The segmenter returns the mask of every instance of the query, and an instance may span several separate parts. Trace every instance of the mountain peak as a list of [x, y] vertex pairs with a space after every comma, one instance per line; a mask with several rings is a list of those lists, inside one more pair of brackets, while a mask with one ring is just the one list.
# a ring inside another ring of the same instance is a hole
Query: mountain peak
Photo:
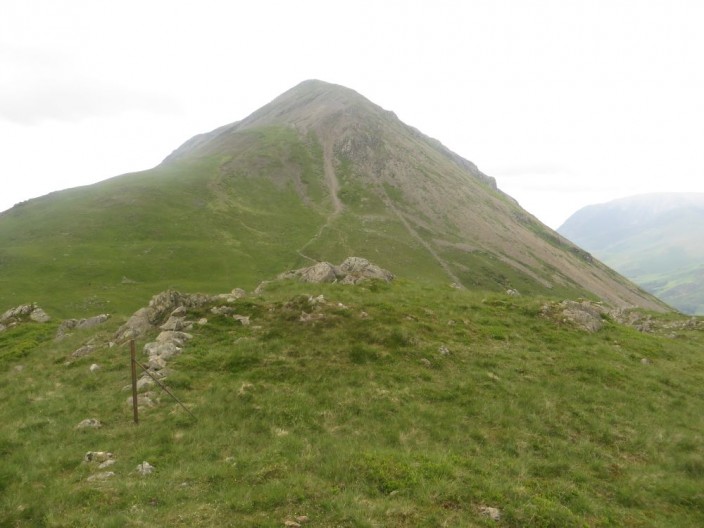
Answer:
[[[65, 239], [74, 247], [100, 247], [105, 231], [85, 229], [84, 225], [109, 226], [110, 240], [128, 240], [132, 253], [150, 256], [118, 264], [111, 258], [103, 264], [116, 276], [130, 277], [147, 288], [188, 282], [189, 287], [219, 288], [225, 283], [250, 284], [258, 277], [320, 261], [338, 261], [351, 254], [364, 255], [400, 277], [468, 288], [600, 298], [617, 306], [634, 305], [663, 310], [664, 306], [540, 223], [505, 194], [474, 165], [353, 90], [319, 80], [305, 80], [242, 120], [190, 139], [154, 170], [118, 177], [86, 189], [69, 191], [17, 211], [0, 223], [0, 245], [4, 250], [18, 240], [40, 238], [34, 225], [43, 224], [41, 247], [64, 253]], [[35, 262], [16, 258], [16, 274], [6, 274], [8, 283], [27, 276]], [[53, 220], [46, 222], [42, 207], [52, 201]], [[92, 292], [96, 283], [88, 281], [83, 291]], [[156, 273], [145, 271], [149, 266], [159, 267]], [[181, 250], [184, 262], [173, 259]], [[79, 203], [85, 215], [75, 214]], [[42, 276], [41, 266], [32, 276]]]

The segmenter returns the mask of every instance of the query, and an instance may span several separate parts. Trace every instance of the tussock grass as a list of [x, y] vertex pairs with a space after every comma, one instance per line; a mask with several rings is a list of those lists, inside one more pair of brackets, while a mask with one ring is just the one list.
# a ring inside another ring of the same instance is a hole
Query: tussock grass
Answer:
[[[540, 316], [543, 299], [454, 290], [401, 281], [357, 287], [271, 283], [261, 296], [241, 299], [234, 305], [238, 313], [252, 318], [249, 326], [206, 310], [188, 314], [193, 319], [208, 317], [208, 325], [196, 329], [183, 354], [172, 360], [168, 384], [198, 418], [196, 422], [162, 392], [158, 406], [142, 411], [140, 426], [133, 426], [124, 386], [130, 382], [126, 347], [101, 348], [91, 356], [70, 360], [70, 353], [94, 335], [80, 331], [60, 343], [50, 340], [57, 325], [28, 325], [0, 334], [0, 457], [0, 526], [279, 526], [298, 515], [310, 516], [310, 526], [389, 527], [415, 526], [504, 527], [696, 526], [704, 524], [704, 460], [701, 449], [704, 364], [702, 331], [666, 329], [647, 335], [608, 320], [600, 333], [588, 334]], [[86, 480], [99, 470], [81, 461], [86, 450], [115, 453], [114, 478], [100, 482]], [[104, 428], [76, 432], [74, 426], [87, 417], [100, 418]], [[133, 470], [145, 459], [157, 467], [155, 474], [143, 478]], [[481, 506], [499, 507], [503, 516], [497, 523], [481, 513]], [[120, 322], [114, 317], [97, 338], [105, 342]], [[312, 306], [308, 297], [323, 294], [327, 302]], [[302, 323], [302, 311], [321, 317]], [[103, 368], [94, 374], [87, 369], [95, 361]], [[661, 326], [672, 322], [674, 315], [659, 318]]]

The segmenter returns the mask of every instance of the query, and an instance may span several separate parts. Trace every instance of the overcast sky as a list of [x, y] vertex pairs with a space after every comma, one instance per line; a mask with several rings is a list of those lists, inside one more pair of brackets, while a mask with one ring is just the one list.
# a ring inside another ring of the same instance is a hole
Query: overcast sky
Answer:
[[555, 229], [581, 206], [644, 192], [704, 190], [703, 156], [704, 132], [704, 0], [496, 0], [358, 1], [260, 0], [248, 2], [202, 0], [187, 2], [175, 0], [65, 1], [3, 0], [0, 20], [0, 211], [26, 199], [154, 166], [189, 137], [240, 119], [304, 79], [315, 78], [351, 87], [474, 163], [539, 219]]

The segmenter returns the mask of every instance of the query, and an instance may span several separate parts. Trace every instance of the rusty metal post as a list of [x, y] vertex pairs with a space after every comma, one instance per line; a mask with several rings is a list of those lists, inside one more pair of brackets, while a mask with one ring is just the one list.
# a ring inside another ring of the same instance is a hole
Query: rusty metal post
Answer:
[[137, 387], [136, 364], [136, 355], [135, 342], [133, 338], [130, 342], [131, 368], [132, 388], [133, 410], [134, 423], [137, 424], [139, 423], [138, 414], [138, 402]]

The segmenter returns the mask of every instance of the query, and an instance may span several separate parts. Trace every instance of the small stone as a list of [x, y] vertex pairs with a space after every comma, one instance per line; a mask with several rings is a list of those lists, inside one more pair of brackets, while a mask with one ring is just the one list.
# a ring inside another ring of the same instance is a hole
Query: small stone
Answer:
[[150, 356], [148, 363], [148, 368], [152, 371], [158, 371], [163, 370], [166, 366], [166, 361], [163, 357], [157, 356]]
[[423, 365], [427, 367], [431, 367], [432, 364], [431, 363], [428, 359], [424, 358], [421, 358], [420, 361]]
[[248, 326], [250, 323], [250, 317], [248, 316], [244, 316], [236, 314], [232, 316], [234, 317], [233, 318], [238, 321], [244, 326]]
[[101, 369], [100, 365], [99, 365], [95, 363], [89, 367], [90, 372], [93, 373], [94, 373]]
[[112, 465], [116, 462], [114, 459], [109, 459], [99, 465], [98, 468], [100, 469], [104, 469], [111, 466]]
[[147, 461], [143, 461], [142, 463], [137, 466], [136, 470], [140, 475], [145, 476], [150, 474], [154, 472], [155, 471], [155, 467], [148, 462]]
[[95, 462], [102, 463], [110, 459], [114, 458], [113, 454], [109, 452], [97, 451], [88, 451], [84, 457], [84, 462]]
[[97, 429], [102, 427], [102, 423], [98, 420], [93, 418], [89, 418], [81, 421], [74, 429]]
[[77, 358], [83, 357], [89, 355], [94, 352], [95, 348], [93, 345], [88, 344], [81, 347], [72, 353], [72, 357]]
[[301, 524], [295, 521], [290, 520], [286, 520], [284, 523], [284, 526], [290, 528], [300, 528], [301, 526]]
[[234, 299], [239, 299], [244, 297], [247, 295], [246, 291], [240, 288], [235, 288], [231, 291], [231, 295], [236, 298]]
[[642, 365], [648, 365], [652, 362], [647, 358], [642, 358], [640, 361]]
[[323, 295], [322, 294], [316, 297], [310, 296], [308, 300], [309, 304], [314, 305], [321, 304], [325, 304], [325, 299]]
[[198, 320], [197, 323], [200, 326], [204, 326], [208, 323], [208, 319], [206, 318], [202, 318]]
[[210, 312], [214, 315], [228, 315], [234, 312], [234, 308], [226, 306], [216, 306], [211, 308]]
[[170, 316], [185, 316], [187, 312], [187, 310], [185, 306], [179, 306], [171, 312]]
[[169, 331], [178, 331], [187, 328], [189, 323], [185, 319], [185, 317], [171, 315], [167, 321], [159, 327], [162, 330]]
[[88, 481], [100, 481], [109, 479], [115, 476], [114, 472], [109, 471], [107, 472], [103, 472], [97, 473], [92, 475], [87, 478]]
[[480, 513], [491, 518], [493, 520], [498, 522], [501, 518], [501, 513], [499, 509], [494, 507], [485, 506], [481, 506], [479, 509]]
[[444, 356], [448, 355], [450, 352], [448, 348], [444, 345], [441, 345], [438, 350], [439, 353]]
[[297, 522], [301, 523], [302, 524], [306, 523], [310, 521], [309, 517], [306, 515], [300, 515], [295, 518]]
[[139, 391], [143, 389], [148, 388], [154, 385], [155, 383], [153, 379], [149, 376], [148, 375], [144, 375], [137, 381], [136, 386], [137, 390]]

